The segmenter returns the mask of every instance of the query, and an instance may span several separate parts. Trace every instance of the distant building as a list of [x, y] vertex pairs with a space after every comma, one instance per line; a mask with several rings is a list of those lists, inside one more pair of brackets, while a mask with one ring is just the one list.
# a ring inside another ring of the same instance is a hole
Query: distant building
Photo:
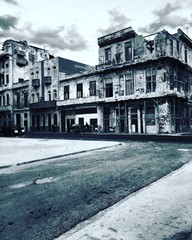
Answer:
[[21, 42], [10, 40], [4, 41], [3, 50], [0, 56], [0, 125], [16, 125], [23, 126], [29, 131], [50, 131], [53, 124], [56, 131], [66, 132], [70, 131], [71, 126], [75, 124], [82, 125], [88, 124], [94, 127], [99, 125], [101, 131], [105, 132], [112, 131], [119, 133], [144, 133], [148, 134], [171, 133], [177, 133], [190, 131], [192, 127], [192, 112], [191, 108], [192, 96], [192, 40], [180, 29], [174, 34], [170, 34], [165, 30], [146, 36], [139, 35], [130, 27], [98, 38], [99, 54], [99, 64], [94, 67], [59, 57], [53, 57], [46, 50], [30, 46], [25, 41]]
[[25, 41], [6, 40], [3, 44], [2, 50], [0, 53], [0, 126], [17, 126], [24, 127], [28, 131], [45, 131], [50, 130], [52, 124], [57, 125], [58, 119], [57, 120], [56, 101], [59, 97], [59, 77], [83, 72], [87, 69], [88, 65], [58, 57], [54, 58], [47, 50], [31, 46]]

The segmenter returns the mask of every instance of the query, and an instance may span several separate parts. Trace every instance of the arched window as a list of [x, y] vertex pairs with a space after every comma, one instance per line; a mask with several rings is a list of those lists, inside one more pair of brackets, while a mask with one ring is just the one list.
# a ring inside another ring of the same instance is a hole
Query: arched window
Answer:
[[36, 71], [36, 78], [38, 79], [39, 78], [38, 75], [39, 75], [39, 71]]
[[3, 94], [3, 106], [5, 106], [5, 96]]
[[53, 71], [55, 77], [56, 74], [56, 66], [53, 66]]
[[48, 91], [48, 101], [51, 101], [51, 91]]
[[39, 93], [36, 94], [37, 98], [37, 102], [39, 102]]
[[24, 92], [23, 94], [24, 98], [24, 107], [27, 108], [28, 106], [28, 92]]
[[48, 66], [47, 71], [47, 75], [50, 76], [50, 68]]
[[34, 93], [31, 94], [31, 100], [33, 104], [35, 100], [34, 96]]
[[53, 91], [53, 100], [56, 100], [57, 98], [57, 90], [55, 88]]

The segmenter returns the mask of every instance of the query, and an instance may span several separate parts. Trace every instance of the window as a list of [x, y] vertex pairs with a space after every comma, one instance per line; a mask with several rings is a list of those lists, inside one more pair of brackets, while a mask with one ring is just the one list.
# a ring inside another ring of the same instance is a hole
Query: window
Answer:
[[152, 102], [146, 102], [146, 110], [145, 114], [146, 118], [146, 124], [147, 126], [151, 126], [155, 125], [155, 108]]
[[35, 125], [35, 117], [36, 116], [32, 115], [32, 127], [36, 126]]
[[8, 62], [5, 64], [5, 68], [9, 68], [9, 64]]
[[84, 118], [79, 118], [78, 121], [79, 125], [84, 125]]
[[187, 48], [185, 45], [185, 60], [186, 64], [188, 61]]
[[64, 87], [64, 100], [70, 99], [69, 98], [69, 85], [65, 86]]
[[50, 68], [48, 66], [47, 71], [47, 75], [50, 76]]
[[153, 69], [147, 69], [146, 72], [146, 91], [147, 93], [151, 92], [155, 92], [156, 88], [156, 69], [152, 68]]
[[3, 94], [3, 106], [5, 106], [5, 96]]
[[7, 73], [6, 78], [6, 84], [9, 84], [9, 75]]
[[55, 88], [53, 91], [53, 100], [56, 100], [57, 98], [57, 90]]
[[56, 70], [56, 66], [53, 66], [53, 71], [55, 77], [57, 72]]
[[34, 94], [33, 92], [31, 96], [32, 100], [32, 103], [34, 103], [35, 99], [34, 98]]
[[125, 61], [127, 62], [132, 60], [132, 43], [131, 42], [127, 42], [126, 44], [125, 42]]
[[96, 81], [90, 81], [89, 84], [89, 92], [90, 96], [96, 96]]
[[188, 77], [185, 77], [185, 81], [184, 85], [185, 83], [184, 89], [187, 93], [189, 90], [189, 81]]
[[110, 62], [111, 60], [111, 48], [107, 48], [106, 50], [105, 48], [105, 62]]
[[171, 56], [173, 56], [173, 40], [170, 39], [170, 43], [169, 50]]
[[7, 105], [10, 105], [10, 98], [9, 94], [6, 95], [7, 99]]
[[79, 84], [77, 84], [77, 98], [79, 98], [83, 97], [83, 84], [81, 83]]
[[18, 81], [20, 83], [21, 83], [25, 80], [23, 78], [19, 78]]
[[39, 71], [36, 71], [36, 79], [39, 79]]
[[54, 125], [57, 126], [57, 114], [54, 114], [53, 119], [54, 117], [53, 121], [54, 119]]
[[4, 74], [0, 74], [0, 85], [3, 85], [4, 83]]
[[37, 98], [37, 102], [39, 102], [40, 99], [39, 94], [39, 93], [36, 94]]
[[169, 71], [170, 85], [170, 90], [173, 90], [174, 88], [174, 72], [171, 68]]
[[24, 107], [27, 108], [28, 106], [28, 93], [26, 91], [24, 94]]
[[20, 107], [20, 93], [17, 93], [16, 99], [16, 103], [18, 110]]
[[134, 93], [134, 82], [132, 74], [132, 72], [128, 72], [125, 76], [125, 93], [126, 95], [130, 95]]
[[110, 83], [106, 83], [106, 97], [113, 97], [113, 83], [112, 82]]
[[32, 79], [34, 79], [34, 73], [33, 72], [31, 73]]
[[48, 91], [48, 101], [51, 101], [51, 91]]

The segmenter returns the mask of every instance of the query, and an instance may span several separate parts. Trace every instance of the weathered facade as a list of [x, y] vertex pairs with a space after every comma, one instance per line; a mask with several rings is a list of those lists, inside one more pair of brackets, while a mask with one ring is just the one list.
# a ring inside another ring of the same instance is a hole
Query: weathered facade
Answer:
[[98, 39], [99, 51], [99, 65], [96, 66], [95, 72], [90, 75], [80, 76], [76, 78], [67, 78], [60, 81], [61, 87], [60, 92], [64, 88], [77, 89], [81, 85], [82, 92], [79, 96], [78, 93], [70, 94], [69, 99], [65, 99], [56, 103], [62, 111], [62, 121], [65, 122], [65, 130], [68, 129], [68, 125], [72, 123], [83, 124], [87, 122], [90, 124], [98, 124], [105, 133], [112, 129], [116, 132], [131, 133], [166, 133], [185, 132], [191, 130], [191, 112], [190, 108], [192, 76], [191, 68], [192, 64], [192, 40], [179, 29], [177, 33], [173, 35], [164, 30], [149, 36], [145, 37], [136, 34], [132, 28], [127, 28], [122, 30], [102, 37]]
[[[83, 125], [87, 123], [92, 126], [100, 125], [100, 131], [107, 132], [112, 130], [118, 133], [147, 133], [151, 134], [168, 133], [177, 133], [190, 131], [192, 127], [192, 112], [191, 108], [192, 92], [192, 40], [180, 29], [174, 34], [170, 34], [166, 30], [147, 36], [139, 35], [130, 27], [98, 38], [99, 54], [99, 63], [94, 69], [87, 65], [58, 57], [52, 59], [47, 52], [43, 59], [34, 56], [32, 62], [29, 57], [25, 66], [22, 58], [21, 65], [17, 65], [14, 48], [11, 53], [6, 51], [0, 55], [1, 73], [0, 102], [0, 125], [11, 124], [11, 121], [22, 126], [31, 131], [50, 131], [53, 123], [56, 127], [55, 131], [68, 132], [73, 124]], [[44, 50], [38, 49], [39, 57]]]
[[56, 106], [56, 102], [59, 98], [59, 79], [62, 76], [74, 74], [79, 74], [87, 69], [88, 65], [58, 57], [54, 57], [46, 50], [29, 45], [25, 40], [20, 42], [12, 40], [8, 40], [3, 43], [3, 48], [0, 55], [0, 126], [15, 126], [24, 127], [26, 131], [49, 131], [52, 124], [56, 125], [56, 130], [59, 130], [60, 123]]

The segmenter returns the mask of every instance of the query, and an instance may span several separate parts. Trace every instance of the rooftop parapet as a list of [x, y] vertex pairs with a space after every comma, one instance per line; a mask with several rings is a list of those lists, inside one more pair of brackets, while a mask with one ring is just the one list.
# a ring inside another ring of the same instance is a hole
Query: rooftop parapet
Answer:
[[99, 47], [106, 46], [106, 45], [114, 43], [120, 41], [126, 40], [134, 37], [137, 36], [136, 32], [131, 28], [133, 27], [130, 27], [123, 29], [116, 32], [114, 32], [110, 34], [108, 34], [99, 38], [98, 39], [98, 43]]

